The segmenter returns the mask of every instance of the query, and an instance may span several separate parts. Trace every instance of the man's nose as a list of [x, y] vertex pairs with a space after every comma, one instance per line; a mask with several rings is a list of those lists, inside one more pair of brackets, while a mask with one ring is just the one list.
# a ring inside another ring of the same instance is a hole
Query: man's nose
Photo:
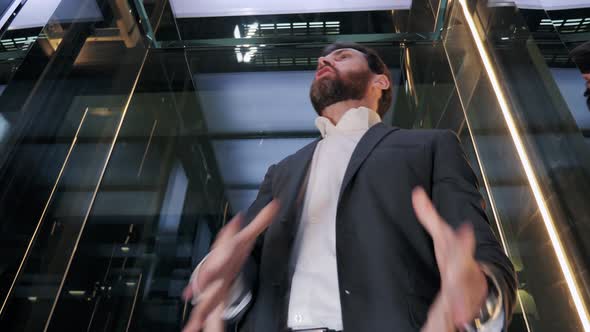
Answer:
[[331, 61], [326, 57], [319, 57], [318, 60], [318, 69], [323, 67], [327, 65], [329, 65], [333, 67]]

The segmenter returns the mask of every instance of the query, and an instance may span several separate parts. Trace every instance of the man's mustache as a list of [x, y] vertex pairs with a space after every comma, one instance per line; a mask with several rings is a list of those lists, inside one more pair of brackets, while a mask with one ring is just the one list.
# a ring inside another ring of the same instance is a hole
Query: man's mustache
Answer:
[[327, 67], [331, 69], [333, 72], [337, 74], [338, 72], [336, 68], [330, 64], [326, 64], [324, 65], [317, 70], [318, 73], [320, 71]]

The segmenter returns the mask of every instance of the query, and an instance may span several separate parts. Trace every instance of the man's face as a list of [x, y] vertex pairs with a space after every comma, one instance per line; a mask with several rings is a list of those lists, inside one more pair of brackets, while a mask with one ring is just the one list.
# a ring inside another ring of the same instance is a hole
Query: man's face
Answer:
[[364, 54], [354, 49], [345, 48], [336, 50], [326, 56], [319, 58], [318, 65], [315, 78], [310, 89], [310, 99], [317, 113], [321, 115], [321, 112], [327, 107], [338, 102], [348, 100], [359, 100], [365, 97], [372, 74]]

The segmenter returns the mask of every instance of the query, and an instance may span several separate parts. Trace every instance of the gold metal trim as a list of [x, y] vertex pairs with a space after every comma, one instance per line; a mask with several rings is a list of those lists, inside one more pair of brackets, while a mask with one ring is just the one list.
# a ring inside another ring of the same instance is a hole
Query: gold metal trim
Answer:
[[143, 155], [137, 175], [137, 177], [140, 177], [143, 167], [145, 160], [149, 151], [149, 150], [154, 133], [158, 122], [159, 121], [155, 120], [152, 128], [150, 134], [145, 150]]
[[134, 296], [131, 310], [127, 326], [125, 331], [128, 332], [132, 322], [134, 310], [135, 310], [136, 303], [139, 292], [140, 286], [141, 288], [142, 277], [142, 273], [140, 273], [136, 287], [135, 294]]

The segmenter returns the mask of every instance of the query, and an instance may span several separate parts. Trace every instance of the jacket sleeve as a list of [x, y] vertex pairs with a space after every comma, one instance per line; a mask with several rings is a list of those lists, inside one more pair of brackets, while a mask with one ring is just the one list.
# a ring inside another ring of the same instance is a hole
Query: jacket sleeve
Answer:
[[[232, 286], [229, 297], [226, 309], [223, 316], [225, 320], [231, 323], [239, 320], [251, 305], [254, 299], [255, 289], [258, 277], [258, 270], [264, 238], [264, 232], [257, 240], [250, 257], [248, 259], [241, 273]], [[244, 219], [244, 226], [251, 222], [266, 205], [271, 202], [273, 198], [272, 189], [272, 182], [273, 172], [276, 166], [272, 165], [268, 169], [255, 200], [246, 211]]]
[[466, 158], [457, 136], [452, 131], [442, 131], [437, 136], [433, 144], [434, 153], [432, 185], [432, 200], [440, 214], [453, 228], [459, 227], [462, 223], [469, 222], [473, 224], [476, 241], [476, 248], [475, 257], [477, 261], [486, 266], [488, 273], [492, 274], [498, 285], [502, 294], [505, 318], [505, 325], [510, 321], [515, 303], [517, 283], [513, 265], [505, 254], [501, 246], [491, 230], [488, 219], [484, 210], [484, 201], [478, 190], [477, 179]]
[[[254, 248], [243, 269], [234, 282], [230, 290], [225, 309], [223, 313], [223, 319], [230, 323], [234, 323], [239, 320], [251, 305], [253, 300], [254, 288], [257, 282], [258, 268], [260, 261], [260, 257], [264, 234], [262, 234], [257, 240]], [[272, 172], [275, 166], [273, 164], [267, 171], [256, 198], [246, 212], [243, 227], [252, 221], [260, 211], [263, 208], [272, 200]], [[191, 277], [191, 280], [198, 278], [200, 267], [207, 258], [207, 256], [204, 257], [195, 269]], [[195, 301], [192, 305], [196, 305]]]

